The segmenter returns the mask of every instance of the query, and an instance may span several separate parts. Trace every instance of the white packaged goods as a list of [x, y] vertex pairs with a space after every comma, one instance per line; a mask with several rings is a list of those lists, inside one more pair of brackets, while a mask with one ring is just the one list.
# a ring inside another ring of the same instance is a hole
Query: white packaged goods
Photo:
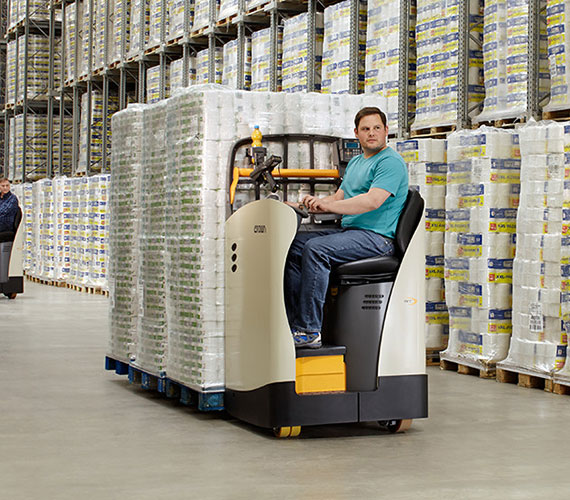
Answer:
[[[486, 0], [485, 5], [483, 46], [485, 93], [484, 110], [476, 120], [480, 121], [519, 117], [527, 111], [527, 96], [529, 89], [528, 75], [529, 29], [529, 0]], [[543, 98], [550, 90], [546, 41], [546, 32], [541, 25], [539, 63], [540, 93]], [[536, 0], [543, 8], [546, 4], [546, 0]]]
[[109, 200], [110, 207], [109, 252], [110, 332], [109, 353], [113, 358], [128, 362], [136, 352], [136, 342], [139, 308], [138, 274], [139, 268], [139, 240], [141, 215], [140, 208], [140, 179], [143, 161], [144, 136], [143, 131], [143, 105], [132, 105], [112, 116], [112, 126], [114, 138], [112, 153], [111, 190]]
[[[271, 91], [270, 83], [272, 65], [271, 56], [271, 29], [267, 28], [252, 33], [252, 67], [251, 90], [256, 91]], [[276, 91], [282, 90], [282, 78], [281, 73], [283, 50], [283, 26], [277, 26], [277, 60]]]
[[[150, 0], [149, 11], [150, 20], [149, 29], [149, 39], [146, 48], [153, 48], [158, 47], [161, 43], [163, 16], [163, 0]], [[164, 41], [167, 38], [169, 29], [169, 19], [166, 11], [164, 14]], [[166, 10], [167, 9], [166, 2], [165, 3]]]
[[220, 5], [217, 20], [219, 22], [227, 20], [229, 21], [229, 18], [238, 14], [239, 6], [239, 0], [220, 0]]
[[[25, 49], [25, 37], [21, 36], [7, 44], [7, 66], [6, 95], [7, 103], [12, 104], [23, 101], [25, 90], [28, 99], [43, 100], [48, 98], [50, 57], [49, 50], [49, 38], [43, 36], [30, 34], [28, 38], [28, 54], [27, 65], [26, 65], [18, 63], [24, 59]], [[59, 87], [61, 72], [61, 38], [56, 38], [54, 49], [54, 88]], [[26, 66], [27, 66], [27, 82], [24, 78]]]
[[107, 221], [108, 207], [108, 199], [110, 187], [110, 174], [101, 174], [89, 177], [88, 190], [88, 204], [87, 208], [88, 216], [88, 253], [89, 267], [86, 282], [88, 286], [107, 289], [108, 285], [107, 269], [108, 265], [108, 225]]
[[[74, 2], [65, 6], [65, 37], [64, 41], [65, 47], [64, 76], [65, 82], [69, 84], [73, 82], [78, 74], [78, 52], [82, 47], [82, 32], [81, 25], [83, 18], [83, 2]], [[76, 24], [79, 19], [79, 26]]]
[[[122, 3], [122, 0], [94, 0], [95, 16], [95, 31], [93, 35], [93, 70], [102, 70], [107, 65], [112, 62], [111, 57], [113, 46], [113, 38], [112, 34], [115, 28], [115, 3]], [[108, 38], [104, 33], [109, 33]]]
[[[170, 91], [172, 95], [176, 90], [184, 88], [183, 72], [184, 70], [184, 63], [183, 59], [178, 59], [171, 62], [169, 68], [169, 73]], [[188, 80], [188, 86], [196, 84], [196, 57], [189, 57]]]
[[551, 81], [550, 97], [550, 101], [544, 110], [551, 111], [570, 108], [569, 84], [570, 76], [568, 64], [569, 60], [570, 40], [570, 0], [547, 0], [547, 29], [548, 63]]
[[89, 35], [91, 33], [95, 33], [95, 15], [91, 15], [91, 8], [95, 12], [96, 2], [84, 1], [82, 11], [82, 18], [80, 18], [81, 26], [81, 32], [80, 36], [81, 40], [81, 44], [78, 57], [79, 71], [79, 76], [86, 77], [92, 69], [92, 59], [90, 62], [90, 54], [95, 50], [94, 45], [94, 41], [95, 37]]
[[426, 319], [425, 332], [426, 348], [443, 348], [447, 346], [449, 331], [449, 316], [445, 301], [444, 282], [444, 249], [446, 181], [447, 167], [445, 161], [446, 141], [434, 139], [415, 139], [395, 143], [395, 148], [402, 156], [408, 165], [409, 179], [409, 186], [417, 188], [425, 201], [426, 253], [425, 280], [426, 298]]
[[[174, 40], [182, 37], [185, 33], [185, 0], [167, 0], [168, 10], [168, 22], [169, 28], [167, 40]], [[189, 29], [191, 29], [194, 16], [194, 2], [190, 2], [190, 10], [188, 13], [189, 25]]]
[[[381, 109], [387, 114], [389, 127], [397, 126], [398, 117], [399, 73], [400, 0], [370, 0], [368, 4], [368, 17], [366, 43], [365, 74], [365, 92], [380, 95], [382, 99]], [[416, 77], [415, 70], [416, 66], [415, 53], [412, 49], [409, 56], [409, 101], [412, 111], [415, 107], [416, 91], [415, 83]], [[415, 16], [414, 5], [412, 5], [410, 15], [410, 30], [414, 29]]]
[[508, 357], [501, 363], [501, 367], [548, 374], [563, 367], [566, 357], [567, 335], [561, 315], [562, 295], [566, 284], [569, 251], [567, 236], [563, 234], [565, 215], [565, 156], [564, 124], [532, 121], [519, 129], [522, 159], [520, 204], [517, 217], [516, 252], [513, 269], [513, 333]]
[[[91, 118], [91, 124], [88, 123], [89, 115], [89, 96], [87, 92], [83, 94], [81, 100], [81, 119], [79, 160], [76, 172], [83, 173], [87, 172], [88, 165], [91, 171], [101, 171], [103, 155], [109, 155], [111, 151], [111, 131], [110, 124], [111, 117], [119, 108], [118, 96], [109, 95], [108, 103], [107, 130], [104, 130], [103, 109], [103, 94], [98, 90], [92, 90], [90, 110]], [[106, 152], [103, 151], [103, 134], [107, 133], [107, 143]], [[90, 147], [90, 155], [88, 159], [88, 143]]]
[[65, 281], [69, 278], [70, 272], [71, 252], [70, 254], [72, 213], [71, 211], [72, 197], [72, 179], [65, 177], [56, 177], [53, 179], [54, 191], [55, 236], [55, 249], [56, 253], [54, 279], [58, 281]]
[[143, 113], [143, 160], [141, 173], [140, 206], [142, 219], [140, 229], [140, 264], [138, 272], [139, 318], [136, 348], [136, 365], [150, 373], [161, 374], [165, 369], [167, 342], [165, 288], [166, 210], [167, 201], [166, 192], [166, 167], [167, 161], [166, 138], [166, 101], [145, 107]]
[[131, 0], [130, 30], [128, 54], [127, 56], [129, 59], [137, 56], [144, 51], [149, 39], [150, 13], [149, 8], [150, 4], [150, 0]]
[[23, 173], [24, 153], [25, 151], [26, 173], [26, 180], [35, 180], [46, 176], [46, 163], [48, 142], [47, 137], [47, 115], [40, 115], [28, 114], [26, 118], [26, 138], [23, 134], [24, 115], [20, 114], [15, 116], [13, 121], [10, 121], [11, 132], [9, 137], [10, 143], [9, 145], [10, 151], [14, 156], [13, 162], [10, 163], [11, 170], [8, 175], [12, 179], [21, 180]]
[[316, 12], [315, 21], [314, 61], [308, 61], [309, 27], [309, 13], [303, 13], [284, 21], [283, 36], [282, 85], [282, 90], [288, 92], [299, 92], [307, 90], [307, 75], [312, 65], [315, 69], [315, 90], [321, 90], [321, 72], [324, 28], [324, 15]]
[[238, 40], [233, 40], [223, 45], [223, 57], [222, 84], [231, 88], [236, 89], [241, 86], [245, 90], [251, 89], [251, 64], [252, 60], [251, 45], [251, 38], [246, 36], [245, 40], [243, 68], [243, 82], [238, 82]]
[[450, 322], [449, 345], [446, 354], [465, 361], [495, 363], [506, 357], [512, 325], [512, 282], [515, 247], [516, 216], [520, 190], [520, 161], [518, 136], [515, 132], [483, 127], [475, 131], [458, 131], [448, 136], [448, 170], [447, 177], [445, 247], [445, 293]]
[[61, 129], [61, 121], [59, 116], [54, 116], [53, 121], [53, 163], [52, 167], [54, 172], [59, 172], [60, 162], [62, 159], [62, 173], [71, 173], [72, 163], [73, 137], [73, 117], [68, 115], [64, 115], [63, 122], [63, 132]]
[[23, 269], [28, 273], [32, 270], [36, 257], [35, 244], [33, 233], [34, 224], [33, 197], [33, 186], [30, 182], [23, 184], [23, 193], [20, 199], [20, 203], [23, 213], [22, 222], [24, 225], [26, 231], [24, 241], [24, 254]]
[[[192, 32], [195, 32], [207, 27], [210, 25], [210, 0], [195, 0], [194, 5], [194, 16], [192, 28]], [[220, 5], [220, 0], [215, 0], [214, 15], [214, 22], [218, 17], [218, 13]]]
[[[434, 126], [451, 125], [457, 121], [458, 113], [458, 77], [459, 19], [458, 14], [459, 2], [455, 0], [443, 0], [435, 2], [431, 0], [417, 0], [417, 11], [416, 37], [417, 45], [416, 112], [416, 118], [411, 128], [415, 129]], [[476, 41], [471, 40], [469, 46], [469, 68], [468, 105], [472, 115], [478, 114], [477, 104], [482, 103], [485, 96], [482, 75], [483, 55]], [[468, 0], [471, 30], [470, 35], [482, 40], [481, 0]]]
[[[147, 103], [151, 104], [157, 102], [161, 99], [160, 92], [161, 87], [160, 70], [160, 66], [155, 66], [147, 69], [146, 81], [147, 80], [146, 86], [147, 92]], [[165, 82], [164, 86], [165, 98], [169, 96], [170, 91], [169, 78], [169, 72], [167, 71], [165, 75]]]
[[11, 0], [8, 14], [8, 28], [14, 27], [25, 19], [26, 15], [26, 4], [28, 1], [28, 13], [29, 17], [35, 20], [49, 20], [49, 2], [45, 0]]
[[[350, 62], [352, 55], [350, 49], [351, 35], [350, 16], [351, 4], [350, 0], [346, 0], [338, 4], [326, 8], [324, 12], [324, 33], [322, 67], [322, 93], [349, 93]], [[366, 50], [366, 26], [367, 4], [363, 0], [359, 5], [359, 14], [358, 49], [359, 57], [358, 80], [358, 89], [362, 91], [364, 87], [364, 57]]]
[[216, 47], [215, 50], [214, 75], [214, 82], [210, 82], [209, 69], [209, 49], [205, 49], [197, 53], [196, 62], [197, 69], [196, 70], [196, 83], [201, 84], [214, 83], [221, 84], [223, 67], [223, 47]]
[[114, 8], [114, 12], [111, 36], [109, 36], [110, 50], [110, 54], [109, 63], [116, 63], [121, 61], [127, 54], [123, 54], [123, 46], [126, 53], [130, 45], [130, 39], [131, 27], [130, 23], [131, 9], [131, 0], [115, 0]]

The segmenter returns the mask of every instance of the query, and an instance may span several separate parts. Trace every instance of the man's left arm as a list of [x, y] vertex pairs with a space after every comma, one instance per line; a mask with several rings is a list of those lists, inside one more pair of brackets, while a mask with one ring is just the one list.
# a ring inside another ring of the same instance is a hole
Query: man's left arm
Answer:
[[348, 199], [336, 200], [318, 200], [311, 209], [315, 212], [321, 212], [334, 213], [342, 215], [353, 215], [365, 213], [379, 208], [391, 194], [391, 193], [382, 188], [372, 187], [367, 193], [361, 194]]

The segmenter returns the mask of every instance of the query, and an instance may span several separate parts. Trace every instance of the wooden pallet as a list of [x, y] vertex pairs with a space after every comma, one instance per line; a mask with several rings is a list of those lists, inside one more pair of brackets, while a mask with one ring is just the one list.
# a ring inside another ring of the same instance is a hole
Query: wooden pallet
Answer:
[[491, 364], [478, 367], [462, 364], [458, 362], [451, 361], [444, 359], [440, 359], [440, 366], [442, 370], [452, 371], [456, 371], [460, 374], [473, 375], [481, 377], [479, 378], [490, 379], [495, 378], [496, 374], [496, 370], [495, 366]]
[[426, 348], [426, 365], [429, 366], [440, 366], [440, 352], [446, 349], [444, 348], [446, 347], [439, 347], [437, 348]]
[[112, 70], [117, 68], [119, 66], [120, 62], [121, 61], [116, 61], [109, 64], [108, 68]]
[[202, 36], [209, 28], [210, 27], [206, 26], [199, 29], [200, 30], [193, 31], [191, 32], [191, 36], [195, 37]]
[[542, 389], [548, 392], [553, 392], [553, 385], [551, 376], [548, 373], [543, 375], [527, 373], [520, 371], [518, 371], [514, 368], [510, 369], [506, 369], [500, 366], [497, 370], [497, 381], [503, 383], [509, 383], [516, 384], [520, 387], [529, 388], [537, 388]]
[[184, 37], [183, 36], [179, 36], [175, 38], [167, 41], [166, 44], [166, 45], [170, 47], [172, 46], [179, 45]]
[[413, 130], [411, 132], [411, 138], [420, 138], [424, 137], [435, 138], [444, 138], [448, 135], [456, 130], [456, 125], [449, 125], [447, 126], [440, 126], [424, 128]]
[[41, 278], [36, 277], [34, 276], [26, 275], [26, 279], [34, 283], [52, 286], [59, 287], [66, 287], [66, 283], [64, 281], [52, 280], [48, 280]]
[[547, 112], [543, 112], [542, 116], [543, 120], [564, 121], [570, 121], [570, 109], [566, 109], [564, 110], [560, 110]]
[[266, 2], [253, 8], [245, 12], [245, 15], [253, 15], [263, 13], [261, 14], [265, 13], [264, 10], [267, 5], [271, 2]]
[[160, 47], [160, 45], [156, 45], [145, 50], [144, 53], [146, 55], [151, 55], [158, 51]]
[[238, 17], [238, 14], [233, 14], [226, 18], [216, 22], [216, 27], [224, 27], [232, 24], [234, 20]]
[[496, 128], [515, 128], [515, 126], [526, 123], [527, 117], [517, 117], [513, 118], [503, 119], [496, 120], [484, 121], [474, 124], [471, 128], [476, 129], [482, 126], [488, 126]]

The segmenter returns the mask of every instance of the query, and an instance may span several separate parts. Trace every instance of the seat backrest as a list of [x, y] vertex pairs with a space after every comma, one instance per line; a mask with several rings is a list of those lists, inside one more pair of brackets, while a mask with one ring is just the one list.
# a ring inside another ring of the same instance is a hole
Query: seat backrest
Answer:
[[18, 207], [18, 211], [14, 219], [14, 233], [16, 233], [18, 229], [22, 219], [22, 211], [20, 207]]
[[397, 226], [395, 234], [395, 252], [396, 256], [401, 258], [404, 254], [419, 223], [423, 215], [425, 203], [417, 190], [409, 187], [407, 198], [401, 213]]

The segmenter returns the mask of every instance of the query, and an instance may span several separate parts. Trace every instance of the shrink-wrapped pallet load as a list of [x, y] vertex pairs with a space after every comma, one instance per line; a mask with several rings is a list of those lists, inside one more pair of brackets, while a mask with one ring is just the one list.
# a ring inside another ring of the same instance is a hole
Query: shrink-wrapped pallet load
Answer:
[[[161, 100], [160, 92], [162, 85], [161, 86], [160, 70], [161, 72], [160, 66], [155, 66], [148, 69], [146, 76], [146, 89], [147, 93], [146, 102], [149, 104], [155, 103]], [[164, 81], [164, 98], [168, 97], [170, 93], [169, 77], [169, 73], [166, 71]]]
[[544, 110], [549, 111], [565, 110], [570, 108], [570, 99], [569, 86], [570, 74], [569, 70], [570, 56], [570, 0], [547, 0], [547, 11], [546, 9], [547, 27], [548, 65], [550, 73], [551, 86], [550, 91], [550, 101]]
[[[74, 82], [79, 73], [79, 63], [80, 51], [82, 48], [82, 31], [81, 27], [83, 11], [83, 2], [77, 1], [66, 5], [65, 10], [65, 34], [64, 43], [65, 47], [64, 76], [65, 84], [70, 85]], [[76, 23], [79, 18], [79, 25]]]
[[[194, 15], [192, 27], [191, 32], [197, 32], [210, 25], [210, 5], [212, 0], [195, 0], [194, 5]], [[214, 22], [218, 17], [218, 13], [220, 5], [220, 0], [214, 0]]]
[[215, 47], [214, 52], [215, 57], [214, 66], [214, 80], [210, 82], [209, 67], [209, 56], [210, 54], [209, 49], [205, 49], [198, 52], [196, 58], [196, 64], [197, 68], [196, 71], [197, 75], [196, 79], [196, 83], [201, 84], [216, 83], [221, 85], [223, 66], [223, 47]]
[[[185, 0], [167, 0], [168, 12], [168, 24], [169, 28], [168, 32], [167, 41], [176, 40], [185, 35]], [[194, 2], [190, 2], [188, 15], [189, 23], [189, 29], [191, 29], [194, 16]]]
[[243, 81], [238, 82], [238, 48], [239, 44], [237, 39], [224, 44], [223, 49], [223, 56], [222, 85], [236, 89], [240, 88], [246, 90], [251, 89], [251, 65], [252, 61], [251, 44], [251, 38], [246, 36], [244, 43], [243, 77]]
[[72, 179], [65, 177], [57, 177], [53, 178], [54, 192], [55, 235], [55, 244], [56, 258], [55, 265], [54, 280], [65, 282], [69, 278], [71, 258], [70, 251], [72, 214], [71, 210], [72, 198]]
[[321, 90], [321, 72], [324, 28], [324, 17], [322, 13], [316, 13], [314, 22], [315, 26], [314, 60], [310, 61], [308, 57], [309, 31], [309, 13], [304, 13], [285, 20], [283, 24], [283, 48], [282, 71], [282, 90], [288, 92], [300, 92], [308, 90], [308, 72], [314, 68], [314, 90]]
[[446, 206], [445, 257], [445, 292], [449, 313], [450, 328], [448, 349], [442, 354], [446, 359], [466, 364], [470, 363], [485, 369], [506, 357], [512, 328], [512, 270], [515, 251], [516, 216], [520, 190], [520, 153], [517, 134], [511, 131], [483, 127], [475, 131], [457, 131], [448, 137], [448, 164]]
[[136, 341], [139, 307], [138, 275], [139, 263], [139, 241], [141, 216], [140, 207], [140, 178], [143, 160], [144, 137], [143, 132], [143, 105], [131, 105], [127, 109], [114, 114], [112, 121], [114, 136], [114, 146], [112, 150], [112, 159], [113, 167], [111, 174], [109, 244], [109, 277], [108, 281], [110, 301], [110, 331], [109, 356], [127, 363], [136, 352]]
[[166, 101], [146, 107], [143, 112], [143, 131], [144, 137], [140, 186], [140, 212], [142, 218], [140, 228], [140, 254], [137, 285], [139, 298], [137, 341], [135, 364], [142, 369], [156, 375], [162, 374], [165, 369], [167, 340], [165, 282], [166, 230], [167, 201], [166, 192], [166, 167], [167, 161], [166, 138]]
[[277, 61], [271, 61], [271, 28], [266, 28], [252, 33], [252, 69], [251, 90], [256, 91], [271, 91], [271, 77], [272, 65], [276, 63], [276, 88], [273, 90], [280, 91], [282, 88], [282, 75], [283, 39], [283, 26], [277, 26]]
[[231, 18], [237, 15], [239, 11], [239, 0], [220, 0], [219, 4], [219, 11], [216, 20], [220, 23], [225, 22], [229, 22]]
[[[148, 49], [152, 49], [158, 47], [163, 40], [162, 37], [163, 14], [164, 16], [164, 40], [167, 40], [169, 29], [169, 20], [167, 11], [163, 13], [163, 0], [150, 0], [149, 9], [149, 36], [147, 44], [145, 48]], [[167, 10], [166, 2], [164, 4]]]
[[[457, 122], [458, 114], [458, 93], [459, 6], [457, 0], [444, 0], [437, 2], [430, 0], [417, 0], [417, 19], [416, 30], [417, 52], [416, 105], [416, 118], [411, 128], [416, 129], [451, 125]], [[467, 0], [471, 28], [470, 37], [469, 46], [468, 95], [468, 107], [472, 115], [479, 113], [476, 105], [483, 101], [485, 94], [482, 77], [483, 56], [478, 43], [482, 36], [481, 0]]]
[[508, 357], [499, 366], [504, 369], [542, 375], [548, 375], [565, 365], [567, 336], [561, 316], [561, 296], [564, 286], [566, 263], [569, 255], [567, 241], [563, 234], [565, 158], [564, 126], [558, 123], [532, 121], [519, 129], [522, 162], [520, 204], [517, 217], [516, 252], [513, 269], [513, 333]]
[[[184, 88], [184, 81], [183, 77], [184, 67], [184, 63], [183, 59], [178, 59], [171, 62], [169, 67], [169, 71], [170, 93], [172, 94], [179, 89]], [[196, 84], [196, 57], [190, 57], [188, 63], [188, 74], [187, 76], [188, 86]]]
[[127, 55], [128, 59], [134, 58], [138, 56], [144, 51], [149, 39], [150, 13], [149, 9], [150, 5], [150, 0], [131, 0], [130, 29], [129, 43]]
[[[350, 61], [353, 56], [351, 52], [351, 42], [352, 38], [350, 13], [351, 9], [351, 0], [347, 0], [324, 9], [324, 32], [322, 66], [322, 93], [350, 93]], [[364, 75], [365, 71], [364, 60], [366, 49], [366, 34], [367, 4], [364, 0], [359, 2], [358, 29], [357, 41], [358, 45], [358, 90], [362, 91], [364, 87]]]
[[[115, 0], [112, 32], [110, 38], [110, 56], [109, 63], [116, 63], [120, 62], [127, 56], [126, 52], [128, 51], [130, 45], [131, 23], [131, 0]], [[124, 47], [125, 52], [123, 55], [123, 48]]]
[[[401, 6], [400, 0], [370, 0], [368, 4], [365, 69], [365, 92], [378, 95], [381, 99], [380, 108], [387, 114], [389, 127], [396, 127], [398, 120], [399, 80], [400, 48], [400, 31], [404, 28], [400, 26]], [[410, 40], [410, 48], [408, 57], [409, 65], [408, 99], [411, 112], [415, 110], [416, 91], [415, 82], [416, 72], [415, 49], [413, 45], [413, 40]], [[410, 33], [413, 33], [415, 17], [415, 1], [410, 8]]]
[[104, 289], [108, 289], [107, 273], [108, 263], [108, 233], [109, 229], [107, 219], [109, 208], [108, 198], [110, 187], [110, 174], [100, 174], [89, 177], [88, 207], [87, 205], [89, 224], [88, 240], [89, 254], [89, 267], [87, 281], [88, 286]]
[[[533, 88], [528, 76], [529, 46], [529, 0], [485, 0], [483, 48], [485, 91], [484, 108], [482, 113], [477, 117], [477, 121], [485, 121], [519, 117], [527, 113], [527, 95]], [[539, 61], [539, 101], [548, 94], [550, 87], [546, 46], [546, 34], [540, 25], [537, 29], [541, 29], [539, 54], [534, 55]], [[546, 0], [535, 0], [543, 7]]]
[[448, 343], [449, 327], [449, 318], [447, 306], [445, 300], [444, 277], [444, 249], [446, 178], [447, 173], [445, 140], [431, 139], [416, 139], [398, 142], [396, 148], [408, 165], [409, 179], [409, 186], [418, 189], [425, 202], [426, 239], [425, 246], [425, 269], [426, 313], [425, 336], [426, 347], [434, 349], [446, 347]]
[[21, 180], [23, 175], [23, 163], [25, 154], [26, 168], [26, 180], [36, 180], [46, 176], [46, 164], [48, 140], [47, 135], [47, 116], [39, 114], [28, 114], [26, 118], [26, 137], [24, 137], [24, 114], [19, 114], [14, 117], [13, 123], [11, 120], [10, 149], [11, 155], [14, 150], [13, 140], [15, 143], [15, 151], [11, 178]]

